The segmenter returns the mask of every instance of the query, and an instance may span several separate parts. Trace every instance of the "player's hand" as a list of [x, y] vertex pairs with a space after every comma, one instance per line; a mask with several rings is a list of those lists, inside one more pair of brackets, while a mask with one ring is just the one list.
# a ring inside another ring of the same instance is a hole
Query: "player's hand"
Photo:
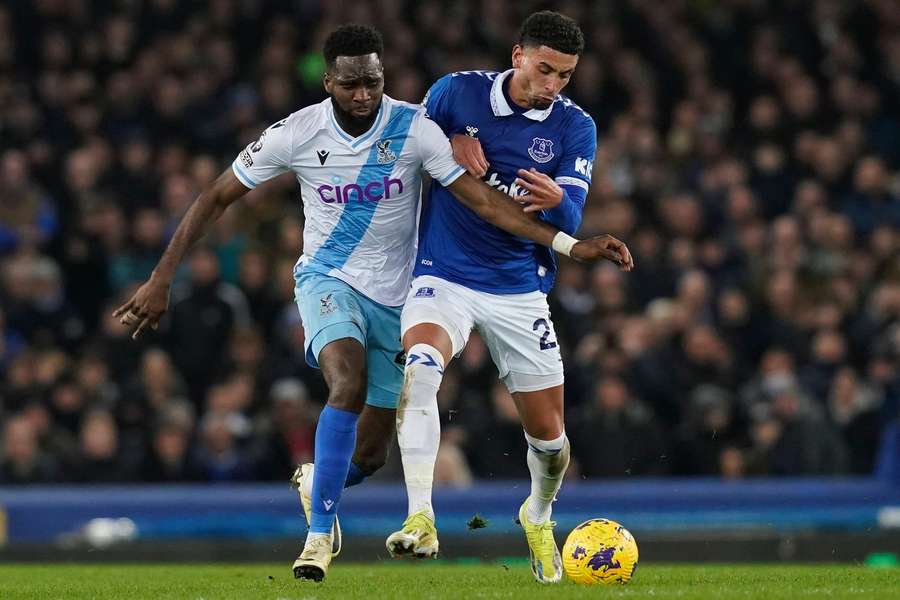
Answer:
[[466, 135], [460, 134], [456, 134], [451, 137], [451, 144], [453, 151], [454, 160], [463, 167], [472, 175], [480, 179], [486, 175], [489, 164], [485, 157], [480, 141], [476, 138]]
[[137, 325], [132, 336], [135, 340], [148, 327], [157, 329], [159, 321], [168, 308], [170, 287], [169, 282], [156, 279], [152, 277], [139, 288], [130, 300], [114, 311], [113, 316], [120, 319], [121, 323], [131, 327]]
[[514, 181], [517, 185], [528, 191], [529, 195], [517, 198], [528, 202], [523, 211], [528, 212], [536, 212], [551, 209], [559, 205], [563, 197], [563, 190], [552, 178], [532, 167], [530, 170], [518, 169], [519, 178]]
[[618, 265], [625, 272], [632, 271], [634, 264], [633, 259], [625, 244], [611, 235], [606, 234], [580, 241], [573, 246], [569, 256], [580, 262], [594, 262], [601, 259], [608, 260]]

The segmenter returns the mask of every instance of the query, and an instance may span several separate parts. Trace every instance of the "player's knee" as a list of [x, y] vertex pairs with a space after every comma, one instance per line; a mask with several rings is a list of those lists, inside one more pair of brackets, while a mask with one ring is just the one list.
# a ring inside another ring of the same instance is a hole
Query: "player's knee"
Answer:
[[[401, 396], [401, 410], [412, 404], [418, 408], [419, 400], [431, 400], [430, 396], [435, 396], [440, 386], [444, 370], [444, 361], [439, 349], [427, 344], [419, 343], [412, 346], [408, 352], [405, 368], [405, 380], [404, 390]], [[427, 390], [427, 394], [422, 393]]]
[[333, 379], [329, 388], [328, 405], [340, 409], [355, 412], [360, 412], [365, 404], [366, 383], [365, 378], [360, 374], [351, 374], [347, 373]]
[[530, 423], [527, 430], [532, 437], [542, 440], [554, 440], [564, 435], [564, 428], [562, 424], [555, 419], [548, 419], [538, 423]]

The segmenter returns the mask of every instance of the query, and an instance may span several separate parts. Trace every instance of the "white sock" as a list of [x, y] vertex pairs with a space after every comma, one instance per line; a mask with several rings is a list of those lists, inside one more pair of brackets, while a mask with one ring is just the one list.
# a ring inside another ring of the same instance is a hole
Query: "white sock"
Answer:
[[437, 349], [427, 344], [415, 344], [407, 353], [403, 387], [397, 409], [397, 432], [409, 502], [408, 515], [425, 509], [433, 519], [434, 515], [431, 503], [434, 470], [440, 439], [440, 424], [437, 400], [437, 394], [443, 375], [443, 357]]
[[564, 432], [557, 438], [553, 440], [542, 440], [532, 437], [525, 431], [525, 437], [528, 443], [527, 462], [531, 476], [531, 491], [527, 508], [527, 519], [534, 524], [540, 524], [549, 520], [552, 510], [552, 504], [559, 489], [568, 464], [570, 454], [568, 440]]

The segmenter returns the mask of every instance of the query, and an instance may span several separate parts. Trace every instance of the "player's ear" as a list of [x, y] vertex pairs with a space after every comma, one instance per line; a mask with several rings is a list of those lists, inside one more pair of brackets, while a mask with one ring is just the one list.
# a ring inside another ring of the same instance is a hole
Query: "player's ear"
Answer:
[[333, 81], [328, 72], [326, 71], [323, 76], [323, 86], [325, 90], [329, 95], [332, 93], [333, 85]]
[[512, 64], [513, 68], [518, 69], [522, 67], [524, 56], [524, 50], [522, 46], [518, 44], [513, 46], [512, 55]]

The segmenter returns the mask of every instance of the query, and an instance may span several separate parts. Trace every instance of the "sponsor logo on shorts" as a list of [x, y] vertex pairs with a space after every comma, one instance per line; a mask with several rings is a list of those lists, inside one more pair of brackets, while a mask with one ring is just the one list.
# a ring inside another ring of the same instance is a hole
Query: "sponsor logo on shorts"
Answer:
[[420, 263], [424, 266], [433, 266], [432, 260], [428, 259], [421, 259]]
[[333, 313], [336, 309], [335, 305], [332, 298], [333, 294], [328, 294], [328, 295], [320, 299], [320, 316], [327, 315]]
[[430, 298], [434, 297], [435, 293], [434, 288], [430, 287], [422, 287], [417, 290], [415, 297], [424, 298]]

